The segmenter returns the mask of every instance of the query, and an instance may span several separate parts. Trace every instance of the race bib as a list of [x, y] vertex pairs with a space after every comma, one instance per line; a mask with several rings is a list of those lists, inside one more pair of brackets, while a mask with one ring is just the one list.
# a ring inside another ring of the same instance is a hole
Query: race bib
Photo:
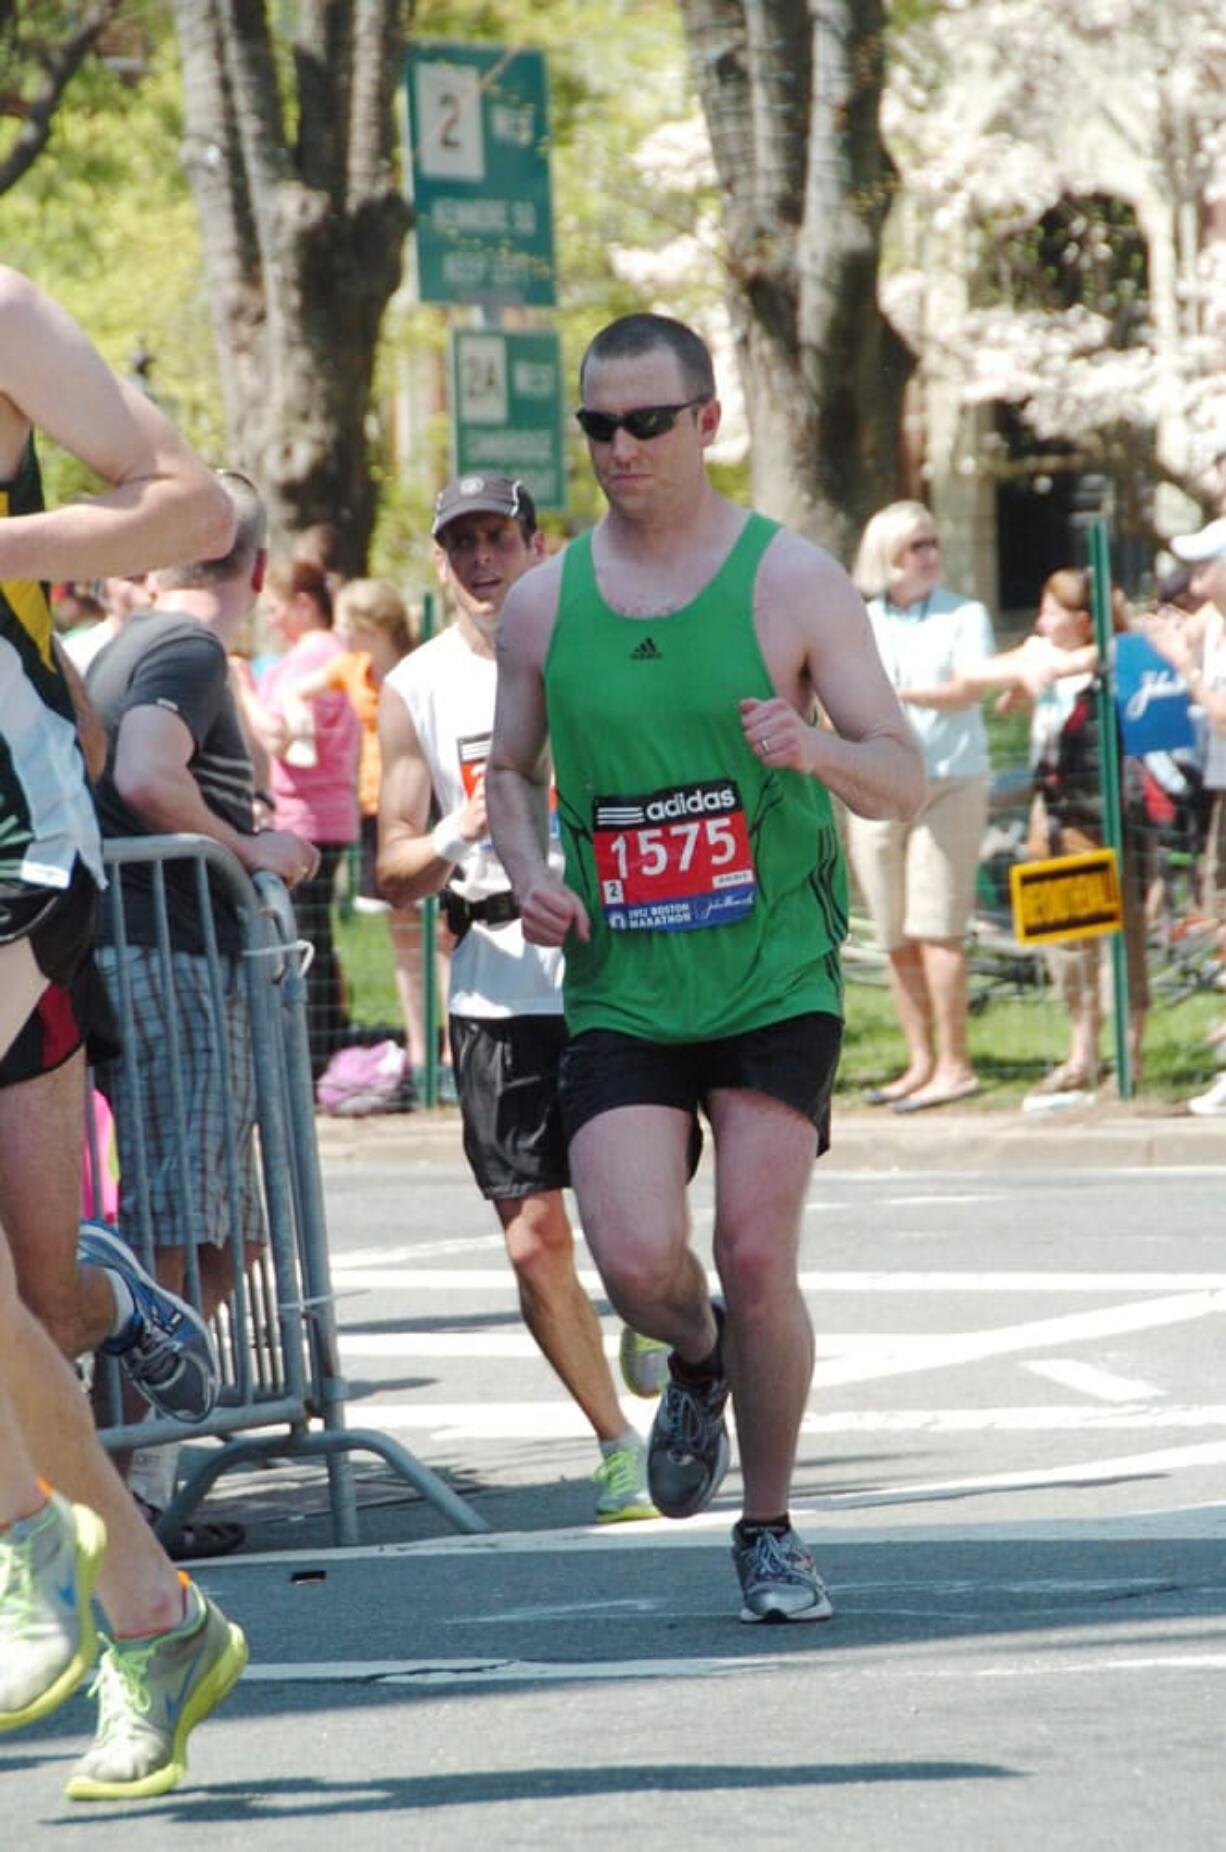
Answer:
[[[457, 739], [460, 778], [466, 797], [470, 799], [484, 787], [487, 760], [492, 741], [492, 733]], [[551, 841], [561, 837], [557, 813], [557, 791], [551, 778], [549, 794], [549, 830]], [[492, 838], [486, 837], [480, 845], [484, 852], [493, 853]]]
[[677, 931], [730, 924], [746, 917], [753, 907], [756, 882], [745, 817], [737, 785], [730, 778], [661, 789], [642, 797], [597, 797], [593, 809], [593, 838], [597, 873], [605, 918], [612, 929]]

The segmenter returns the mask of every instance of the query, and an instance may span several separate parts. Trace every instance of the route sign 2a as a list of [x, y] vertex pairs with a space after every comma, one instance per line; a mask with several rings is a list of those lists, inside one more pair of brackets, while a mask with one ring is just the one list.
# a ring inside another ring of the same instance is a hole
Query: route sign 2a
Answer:
[[416, 210], [416, 246], [419, 298], [426, 303], [548, 306], [556, 301], [549, 155], [549, 113], [546, 63], [542, 52], [481, 44], [417, 41], [408, 48], [405, 81], [413, 193]]
[[1107, 847], [1075, 855], [1014, 864], [1009, 871], [1015, 937], [1020, 944], [1038, 944], [1093, 937], [1120, 930], [1123, 923], [1121, 894], [1115, 852]]
[[555, 331], [452, 330], [451, 355], [454, 471], [458, 476], [505, 473], [522, 479], [541, 511], [564, 511], [566, 504], [565, 458], [562, 425], [562, 365], [559, 339]]

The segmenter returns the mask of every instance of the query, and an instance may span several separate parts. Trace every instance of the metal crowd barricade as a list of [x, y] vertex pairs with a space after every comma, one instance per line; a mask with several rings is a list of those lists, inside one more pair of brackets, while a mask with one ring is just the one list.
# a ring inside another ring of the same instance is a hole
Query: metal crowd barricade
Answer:
[[[118, 1367], [100, 1356], [94, 1391], [102, 1441], [113, 1450], [214, 1437], [222, 1444], [191, 1471], [158, 1523], [166, 1539], [182, 1525], [223, 1471], [252, 1462], [322, 1457], [327, 1465], [334, 1540], [341, 1546], [360, 1541], [350, 1453], [360, 1451], [377, 1454], [459, 1531], [486, 1532], [487, 1522], [399, 1442], [377, 1430], [345, 1427], [346, 1384], [341, 1373], [323, 1201], [314, 1126], [314, 1102], [305, 1015], [304, 975], [310, 949], [297, 940], [292, 904], [282, 882], [264, 873], [252, 879], [224, 847], [200, 835], [111, 840], [106, 846], [111, 941], [115, 947], [120, 1026], [125, 1046], [114, 1075], [112, 1110], [136, 1156], [135, 1224], [122, 1230], [151, 1272], [156, 1235], [149, 1199], [146, 1128], [133, 1106], [132, 997], [122, 896], [126, 873], [138, 864], [149, 870], [156, 935], [154, 962], [159, 988], [158, 1030], [167, 1038], [173, 1080], [168, 1108], [185, 1207], [187, 1296], [200, 1306], [200, 1272], [185, 1158], [193, 1132], [193, 1105], [182, 1084], [166, 871], [169, 863], [188, 865], [205, 950], [214, 1044], [230, 1058], [225, 1011], [226, 970], [217, 945], [209, 880], [221, 885], [239, 917], [243, 941], [241, 982], [250, 1018], [250, 1044], [255, 1073], [257, 1171], [267, 1242], [254, 1266], [246, 1270], [241, 1215], [240, 1134], [227, 1084], [223, 1134], [229, 1245], [234, 1286], [214, 1326], [222, 1364], [223, 1388], [212, 1414], [201, 1424], [125, 1415]], [[97, 1186], [103, 1161], [91, 1117], [88, 1149]]]

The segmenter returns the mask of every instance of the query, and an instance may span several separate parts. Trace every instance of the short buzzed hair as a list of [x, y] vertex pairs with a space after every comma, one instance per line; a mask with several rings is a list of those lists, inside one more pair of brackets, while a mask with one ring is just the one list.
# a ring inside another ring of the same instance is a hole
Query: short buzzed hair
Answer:
[[266, 547], [268, 526], [266, 509], [258, 490], [249, 477], [236, 470], [219, 469], [215, 475], [232, 503], [236, 522], [235, 537], [229, 552], [222, 557], [159, 570], [154, 576], [159, 589], [199, 589], [250, 574], [260, 553]]
[[605, 327], [593, 338], [585, 352], [579, 368], [579, 387], [582, 395], [586, 370], [590, 362], [636, 358], [663, 347], [679, 361], [687, 392], [694, 397], [716, 397], [716, 385], [712, 358], [707, 345], [693, 329], [674, 319], [652, 313], [635, 313], [618, 319]]

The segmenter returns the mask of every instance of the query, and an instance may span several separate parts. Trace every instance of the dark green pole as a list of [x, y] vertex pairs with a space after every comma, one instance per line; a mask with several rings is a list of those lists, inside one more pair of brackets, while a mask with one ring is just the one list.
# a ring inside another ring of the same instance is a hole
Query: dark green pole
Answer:
[[[1114, 850], [1122, 892], [1132, 872], [1125, 869], [1121, 771], [1112, 657], [1111, 576], [1107, 526], [1102, 520], [1094, 522], [1089, 531], [1093, 623], [1099, 662], [1096, 693], [1100, 747], [1100, 790], [1102, 802], [1104, 844]], [[1134, 1097], [1128, 1040], [1129, 1006], [1125, 941], [1122, 931], [1110, 935], [1116, 1073], [1120, 1098], [1126, 1100]]]
[[[422, 906], [423, 1015], [426, 1050], [424, 1085], [424, 1106], [432, 1109], [438, 1104], [439, 1062], [439, 1002], [437, 986], [437, 899], [431, 895]], [[435, 594], [428, 591], [424, 594], [422, 609], [422, 642], [429, 641], [435, 630], [436, 608]]]

